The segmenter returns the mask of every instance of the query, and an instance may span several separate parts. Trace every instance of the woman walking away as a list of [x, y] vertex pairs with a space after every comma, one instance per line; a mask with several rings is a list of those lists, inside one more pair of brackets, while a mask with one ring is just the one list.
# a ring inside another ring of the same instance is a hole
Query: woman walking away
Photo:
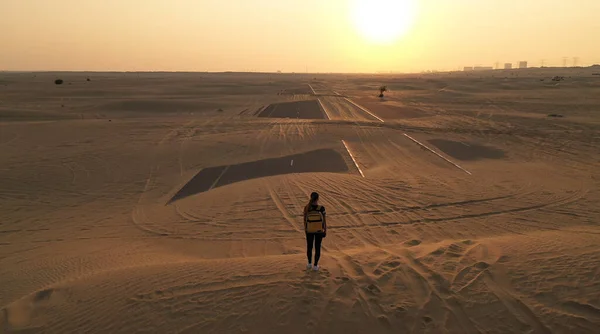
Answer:
[[[326, 237], [327, 226], [326, 223], [326, 214], [325, 207], [319, 204], [319, 194], [315, 192], [311, 192], [309, 203], [304, 207], [304, 225], [306, 234], [307, 246], [307, 257], [308, 261], [307, 266], [307, 270], [312, 268], [315, 272], [319, 270], [318, 264], [320, 257], [322, 239]], [[312, 260], [312, 254], [313, 244], [314, 243], [315, 251], [314, 266]]]

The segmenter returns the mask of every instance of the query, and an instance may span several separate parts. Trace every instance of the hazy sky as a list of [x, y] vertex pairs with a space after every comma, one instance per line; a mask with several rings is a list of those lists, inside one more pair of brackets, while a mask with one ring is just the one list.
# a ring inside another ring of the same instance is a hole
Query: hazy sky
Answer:
[[[428, 69], [454, 69], [467, 65], [487, 65], [524, 60], [537, 67], [544, 58], [547, 65], [562, 65], [562, 57], [579, 57], [581, 64], [600, 63], [600, 0], [395, 0], [399, 3], [409, 2], [414, 6], [398, 8], [388, 0], [367, 0], [368, 5], [360, 10], [367, 16], [359, 29], [353, 0], [45, 0], [0, 0], [0, 70], [90, 70], [271, 71], [325, 72], [418, 71]], [[385, 21], [384, 27], [394, 29], [397, 23], [406, 20], [413, 22], [406, 34], [391, 43], [379, 44], [360, 33]], [[407, 14], [405, 8], [415, 9]]]

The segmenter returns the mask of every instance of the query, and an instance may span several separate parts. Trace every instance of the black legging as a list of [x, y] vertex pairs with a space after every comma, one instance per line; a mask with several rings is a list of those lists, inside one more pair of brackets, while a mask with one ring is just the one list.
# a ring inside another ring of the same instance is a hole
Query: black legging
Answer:
[[306, 233], [307, 247], [307, 255], [308, 263], [312, 263], [312, 255], [313, 243], [314, 241], [315, 249], [315, 258], [314, 265], [317, 266], [320, 258], [321, 245], [323, 237], [323, 235], [319, 233]]

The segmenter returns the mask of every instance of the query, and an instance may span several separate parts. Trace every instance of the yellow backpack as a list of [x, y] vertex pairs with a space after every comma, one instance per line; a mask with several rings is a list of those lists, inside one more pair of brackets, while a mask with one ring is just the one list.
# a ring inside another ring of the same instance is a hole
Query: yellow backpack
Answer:
[[324, 232], [324, 222], [323, 224], [324, 219], [323, 215], [321, 211], [322, 206], [318, 205], [314, 208], [310, 205], [307, 212], [306, 225], [306, 233], [315, 233]]

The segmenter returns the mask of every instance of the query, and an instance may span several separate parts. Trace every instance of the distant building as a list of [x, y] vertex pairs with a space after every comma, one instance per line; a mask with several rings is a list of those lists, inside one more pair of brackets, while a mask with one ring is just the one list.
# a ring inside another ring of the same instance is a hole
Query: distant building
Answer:
[[473, 67], [464, 67], [464, 71], [473, 71]]
[[527, 61], [520, 61], [519, 64], [519, 68], [521, 69], [525, 69], [529, 66], [528, 65]]
[[513, 69], [512, 68], [512, 63], [505, 63], [504, 65], [504, 69], [507, 70]]
[[475, 71], [482, 71], [493, 70], [493, 67], [491, 66], [476, 66], [472, 69]]

